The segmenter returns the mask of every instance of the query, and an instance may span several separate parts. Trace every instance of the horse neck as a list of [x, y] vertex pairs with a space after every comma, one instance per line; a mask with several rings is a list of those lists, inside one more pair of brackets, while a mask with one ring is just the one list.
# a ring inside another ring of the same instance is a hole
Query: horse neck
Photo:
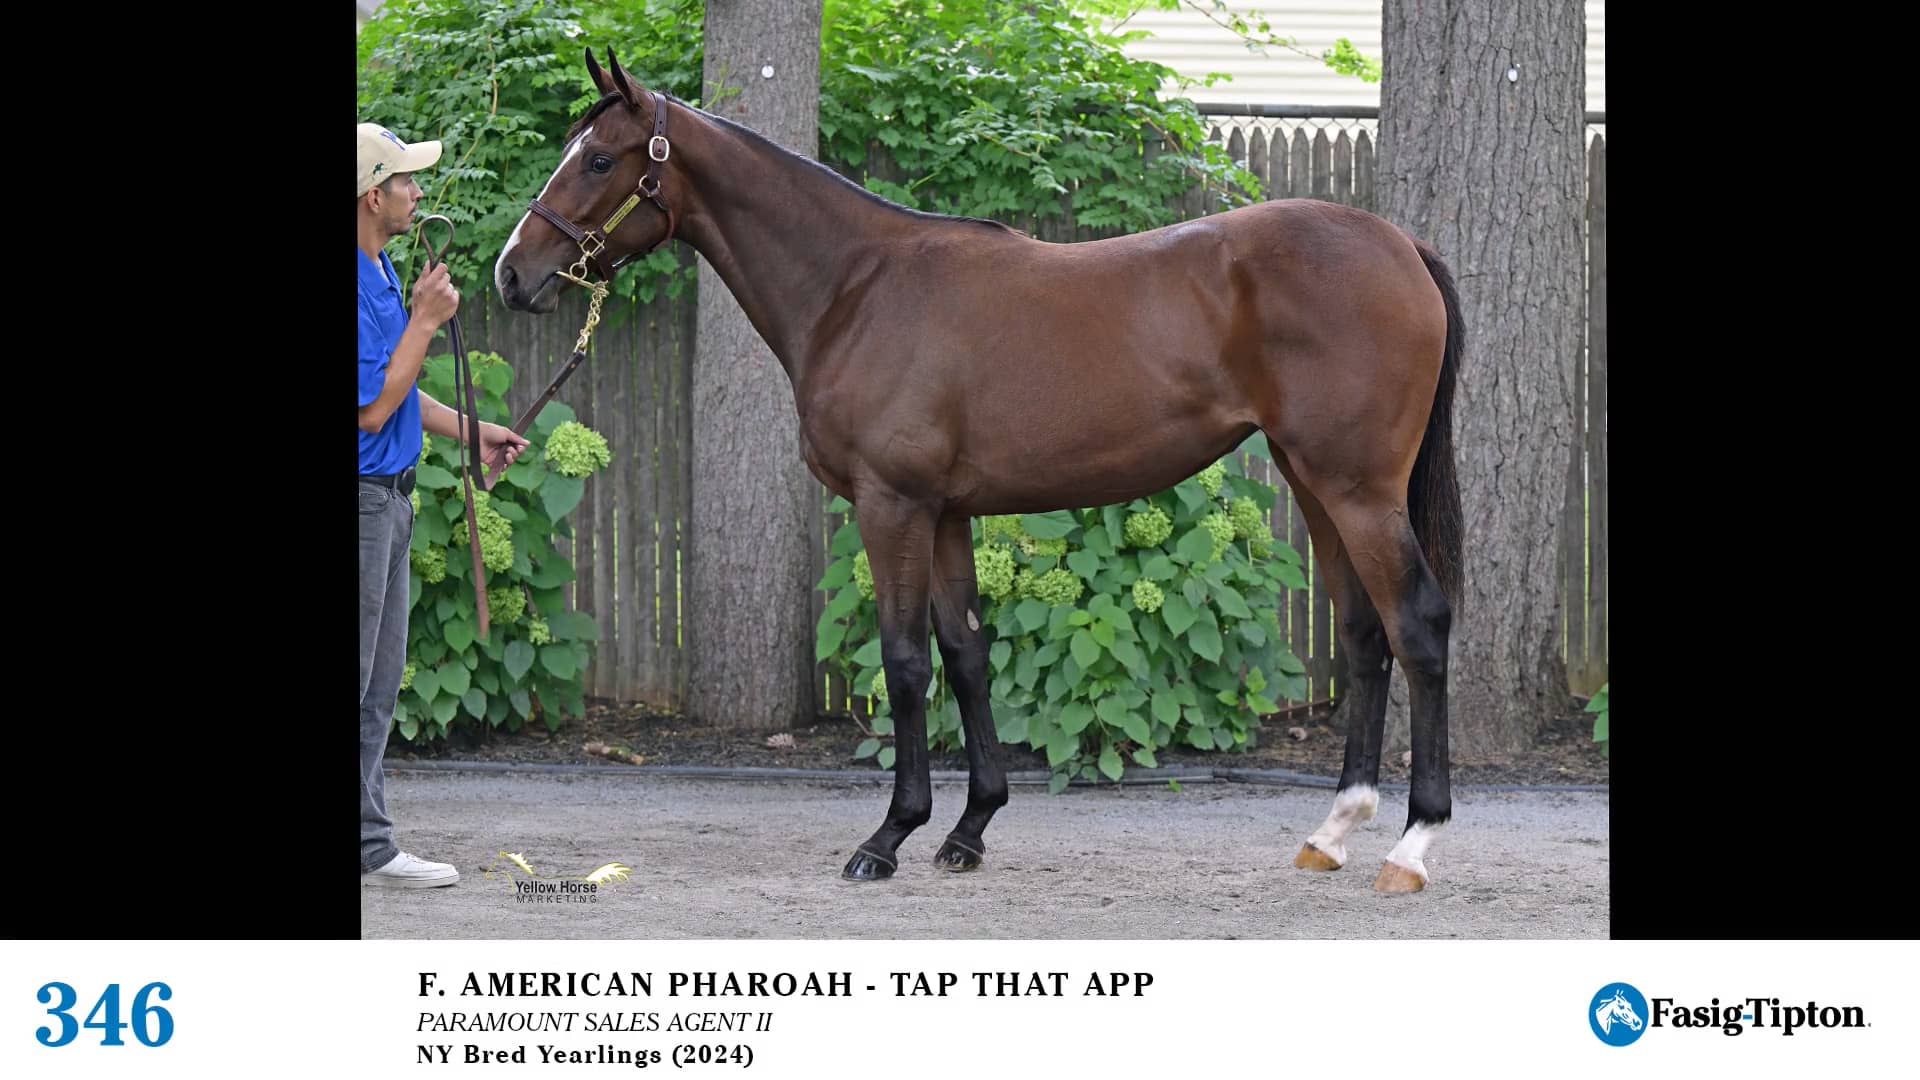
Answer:
[[692, 109], [677, 115], [700, 129], [696, 138], [675, 140], [673, 154], [681, 166], [687, 204], [679, 232], [714, 268], [797, 387], [810, 365], [815, 327], [852, 274], [861, 253], [892, 231], [894, 213], [815, 165], [769, 142]]

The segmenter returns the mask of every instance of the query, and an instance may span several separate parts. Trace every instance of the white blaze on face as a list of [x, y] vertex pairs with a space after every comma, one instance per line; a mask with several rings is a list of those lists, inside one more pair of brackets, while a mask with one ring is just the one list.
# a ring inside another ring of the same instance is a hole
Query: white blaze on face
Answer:
[[1378, 790], [1370, 785], [1356, 785], [1337, 793], [1333, 808], [1325, 822], [1309, 839], [1310, 844], [1340, 864], [1346, 863], [1345, 837], [1355, 828], [1374, 817], [1378, 803]]
[[1442, 826], [1436, 825], [1415, 824], [1405, 832], [1400, 841], [1389, 855], [1387, 861], [1403, 867], [1415, 873], [1424, 881], [1429, 880], [1423, 861], [1424, 853]]
[[[559, 164], [536, 198], [544, 200], [554, 180], [579, 154], [593, 129], [589, 125], [568, 148]], [[526, 222], [532, 215], [530, 210], [516, 225], [496, 262], [496, 288], [504, 288], [504, 268], [508, 258], [520, 242], [521, 232]]]

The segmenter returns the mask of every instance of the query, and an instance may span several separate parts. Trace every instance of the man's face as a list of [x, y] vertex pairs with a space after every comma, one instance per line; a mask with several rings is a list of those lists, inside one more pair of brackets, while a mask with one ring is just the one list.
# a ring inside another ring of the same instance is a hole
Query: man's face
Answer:
[[379, 213], [382, 224], [389, 235], [401, 235], [410, 231], [415, 208], [423, 193], [410, 173], [397, 173], [376, 187], [380, 201]]

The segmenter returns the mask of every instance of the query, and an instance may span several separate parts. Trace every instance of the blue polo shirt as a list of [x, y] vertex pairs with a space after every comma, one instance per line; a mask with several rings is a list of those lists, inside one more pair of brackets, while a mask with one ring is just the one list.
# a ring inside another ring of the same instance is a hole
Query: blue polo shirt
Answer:
[[[391, 263], [383, 249], [378, 267], [358, 247], [359, 405], [363, 407], [377, 399], [384, 386], [389, 362], [409, 320]], [[378, 433], [359, 432], [359, 475], [390, 475], [416, 464], [423, 446], [418, 386], [410, 386], [403, 400]]]

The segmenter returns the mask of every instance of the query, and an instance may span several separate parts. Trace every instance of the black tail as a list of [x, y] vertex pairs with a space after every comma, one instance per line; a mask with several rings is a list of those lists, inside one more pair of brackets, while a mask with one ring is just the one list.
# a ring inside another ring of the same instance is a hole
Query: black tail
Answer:
[[1409, 483], [1409, 506], [1413, 528], [1429, 565], [1456, 614], [1461, 603], [1463, 523], [1452, 437], [1452, 408], [1457, 372], [1466, 334], [1457, 291], [1451, 273], [1436, 251], [1415, 239], [1414, 243], [1443, 297], [1447, 319], [1447, 334], [1442, 366], [1430, 416]]

